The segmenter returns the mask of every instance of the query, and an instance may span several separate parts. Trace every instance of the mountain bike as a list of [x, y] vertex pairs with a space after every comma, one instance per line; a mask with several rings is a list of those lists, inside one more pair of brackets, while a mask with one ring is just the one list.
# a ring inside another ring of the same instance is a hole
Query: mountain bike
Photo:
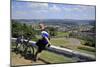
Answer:
[[34, 48], [30, 42], [29, 42], [32, 38], [32, 36], [28, 37], [18, 37], [16, 41], [16, 51], [17, 49], [16, 54], [18, 54], [19, 53], [26, 58], [32, 58], [30, 57], [34, 56]]

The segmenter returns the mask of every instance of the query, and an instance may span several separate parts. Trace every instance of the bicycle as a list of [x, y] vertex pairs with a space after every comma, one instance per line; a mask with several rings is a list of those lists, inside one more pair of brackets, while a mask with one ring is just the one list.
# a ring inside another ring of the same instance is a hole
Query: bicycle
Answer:
[[[19, 40], [19, 42], [18, 39], [17, 37], [17, 41], [16, 39], [17, 42], [16, 46], [17, 52], [16, 50], [17, 53], [16, 54], [20, 53], [20, 54], [26, 58], [32, 58], [34, 55], [34, 47], [32, 46], [33, 45], [28, 42], [32, 39], [32, 36], [28, 37], [25, 38], [24, 36], [22, 39], [22, 36]], [[20, 43], [20, 47], [19, 45]]]
[[19, 38], [18, 36], [16, 40], [15, 44], [16, 42], [15, 48], [15, 52], [16, 54], [20, 53], [22, 48], [23, 42], [23, 36], [19, 36]]
[[24, 44], [24, 49], [23, 54], [25, 58], [32, 58], [34, 55], [34, 47], [32, 46], [33, 45], [28, 42], [32, 39], [30, 38], [28, 39], [26, 39], [28, 40], [23, 42]]

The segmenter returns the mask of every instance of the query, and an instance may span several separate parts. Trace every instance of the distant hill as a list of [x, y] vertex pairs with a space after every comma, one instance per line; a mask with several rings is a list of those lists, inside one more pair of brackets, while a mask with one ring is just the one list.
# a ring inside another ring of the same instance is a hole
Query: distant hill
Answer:
[[97, 22], [94, 20], [80, 20], [66, 19], [41, 19], [43, 20], [39, 19], [12, 19], [12, 20], [22, 23], [31, 24], [38, 23], [42, 22], [43, 23], [56, 25], [54, 24], [70, 24], [68, 25], [72, 24], [76, 24], [74, 25], [79, 24], [91, 24]]

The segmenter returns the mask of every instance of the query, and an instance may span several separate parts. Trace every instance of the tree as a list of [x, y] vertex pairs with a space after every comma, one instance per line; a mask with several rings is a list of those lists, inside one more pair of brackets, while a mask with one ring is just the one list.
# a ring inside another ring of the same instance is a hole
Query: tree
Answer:
[[53, 27], [49, 27], [47, 28], [51, 36], [56, 36], [57, 34], [57, 29]]
[[12, 27], [12, 30], [11, 28], [12, 35], [13, 37], [17, 37], [21, 34], [22, 28], [22, 24], [17, 22], [17, 21], [12, 20], [12, 25], [11, 23]]

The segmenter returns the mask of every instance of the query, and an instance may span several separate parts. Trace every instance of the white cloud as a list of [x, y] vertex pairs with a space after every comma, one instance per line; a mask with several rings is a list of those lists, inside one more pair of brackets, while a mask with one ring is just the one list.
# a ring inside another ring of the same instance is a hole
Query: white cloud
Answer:
[[70, 7], [71, 8], [67, 7], [69, 8], [65, 7], [67, 8], [63, 7], [62, 8], [63, 10], [68, 12], [73, 11], [79, 11], [81, 9], [77, 7], [72, 7], [74, 8]]
[[58, 6], [54, 5], [53, 6], [48, 9], [59, 11], [60, 11], [60, 8]]
[[48, 7], [48, 3], [31, 3], [27, 5], [29, 6], [27, 7], [30, 7], [36, 10], [41, 9], [47, 9]]
[[53, 6], [48, 9], [51, 11], [58, 12], [62, 11], [60, 10], [62, 9], [54, 4]]
[[31, 3], [27, 5], [29, 6], [28, 7], [32, 8], [34, 12], [35, 11], [40, 10], [37, 12], [60, 12], [61, 10], [62, 9], [54, 4], [53, 3], [51, 7], [50, 4], [46, 3]]

